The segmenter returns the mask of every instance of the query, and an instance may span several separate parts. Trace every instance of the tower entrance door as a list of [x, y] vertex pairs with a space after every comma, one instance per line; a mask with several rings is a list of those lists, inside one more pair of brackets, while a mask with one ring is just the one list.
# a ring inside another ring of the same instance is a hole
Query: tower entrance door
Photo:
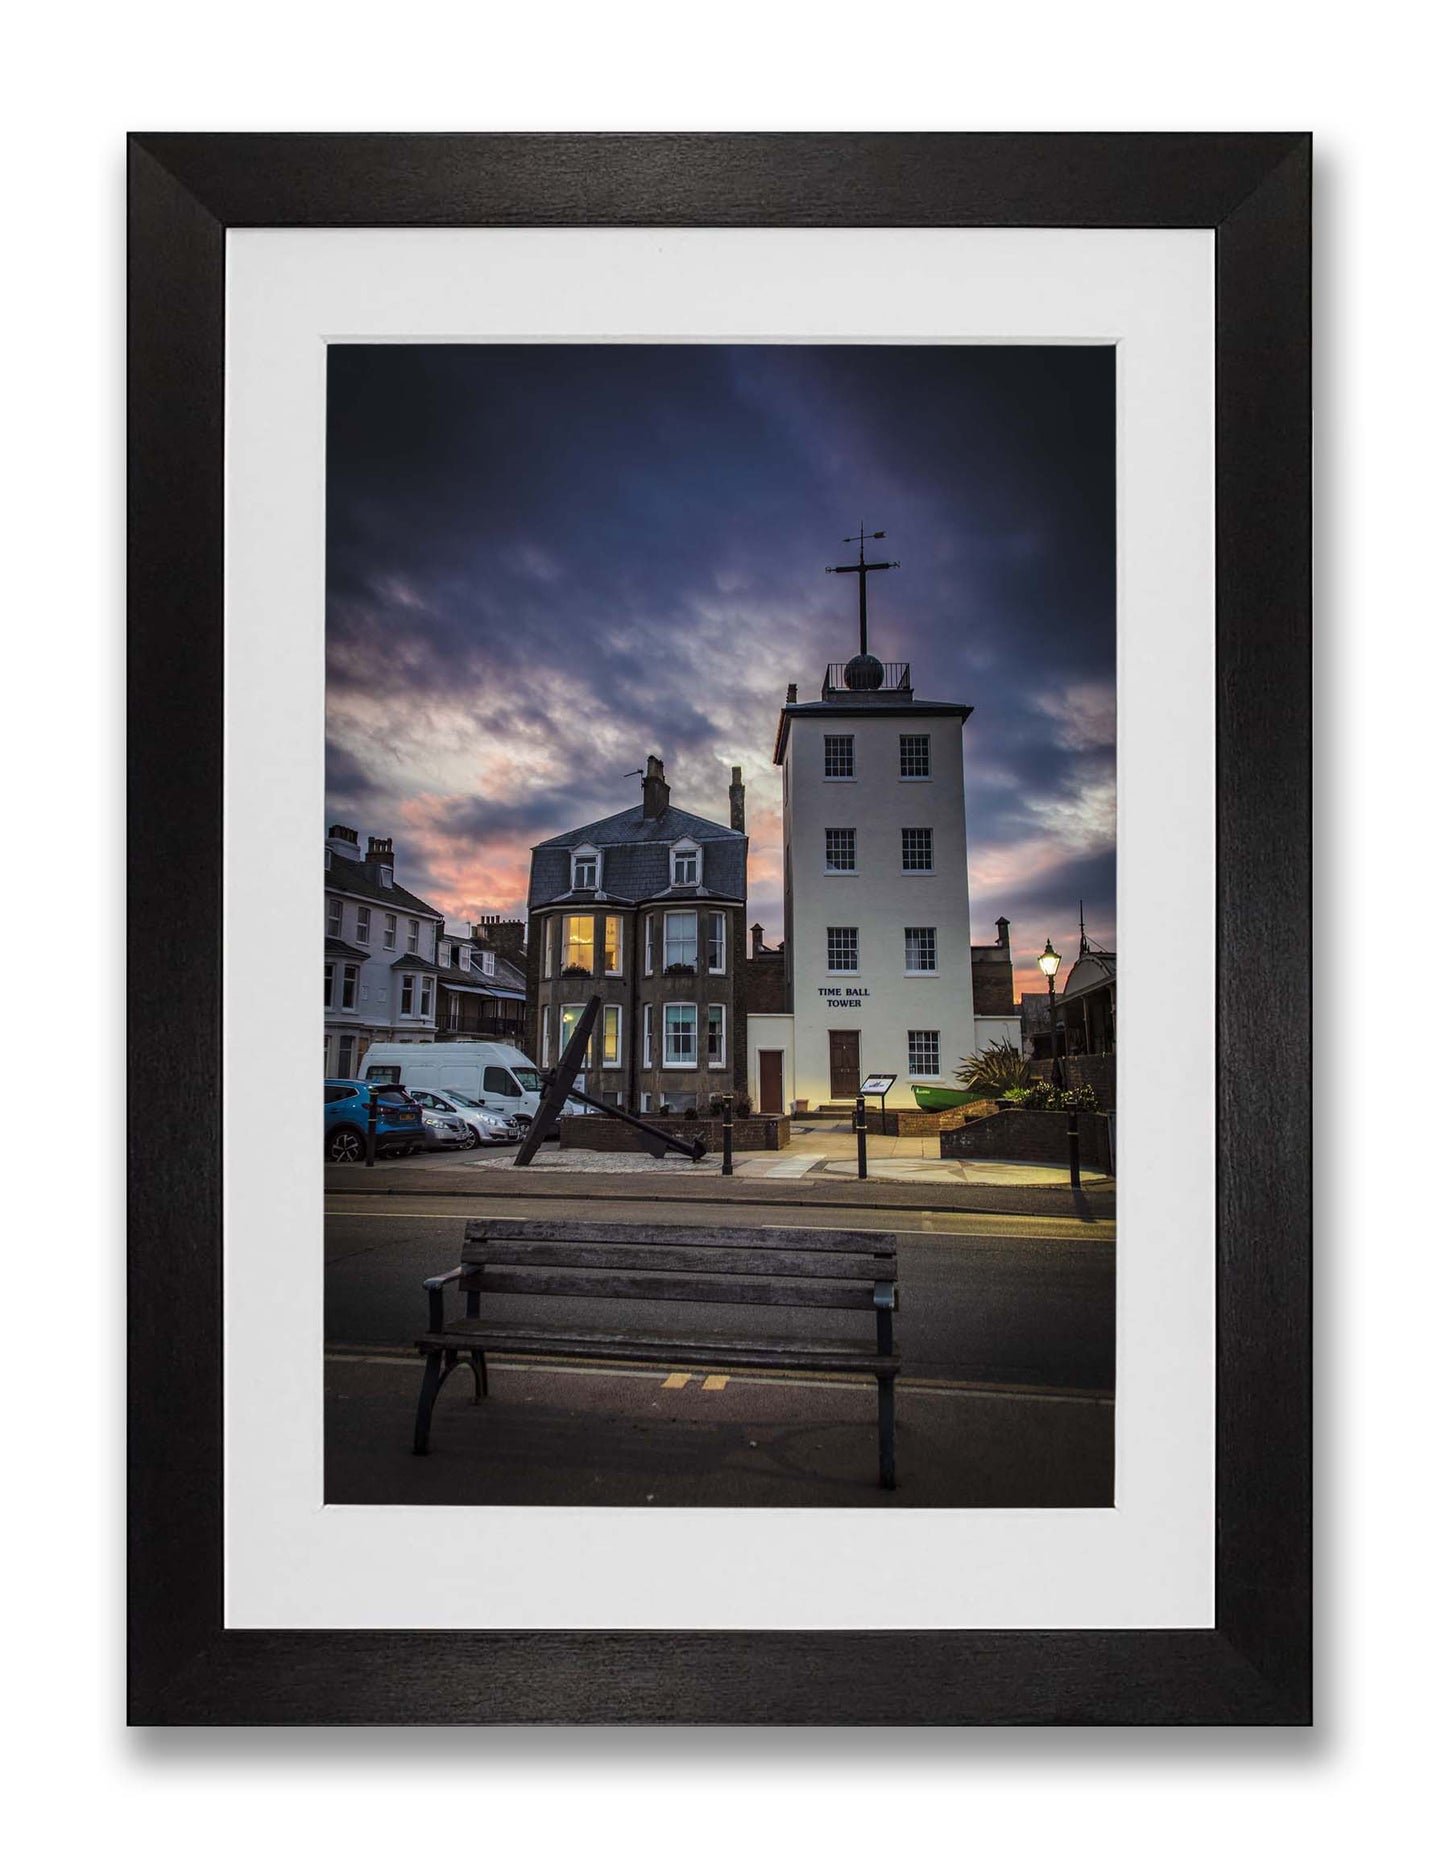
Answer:
[[829, 1032], [830, 1050], [830, 1095], [832, 1100], [853, 1100], [857, 1094], [861, 1078], [859, 1048], [860, 1032], [834, 1030]]

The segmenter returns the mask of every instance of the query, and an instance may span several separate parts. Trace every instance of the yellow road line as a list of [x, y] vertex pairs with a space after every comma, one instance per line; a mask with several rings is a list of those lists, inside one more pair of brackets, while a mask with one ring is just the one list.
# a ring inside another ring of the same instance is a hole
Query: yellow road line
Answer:
[[690, 1374], [685, 1373], [672, 1373], [664, 1379], [661, 1386], [665, 1389], [680, 1389], [686, 1387], [691, 1380]]
[[729, 1379], [724, 1375], [710, 1375], [705, 1377], [702, 1386], [705, 1391], [719, 1391], [726, 1388]]

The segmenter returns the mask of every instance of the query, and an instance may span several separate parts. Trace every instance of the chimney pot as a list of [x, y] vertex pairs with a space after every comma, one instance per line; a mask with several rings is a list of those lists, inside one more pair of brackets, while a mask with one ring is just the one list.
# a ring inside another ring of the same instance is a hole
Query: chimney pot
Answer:
[[1008, 949], [1010, 944], [1009, 935], [1009, 918], [1000, 916], [996, 922], [998, 933], [997, 944], [1004, 949]]
[[764, 950], [763, 943], [763, 927], [756, 923], [751, 926], [752, 948], [752, 956], [756, 957]]

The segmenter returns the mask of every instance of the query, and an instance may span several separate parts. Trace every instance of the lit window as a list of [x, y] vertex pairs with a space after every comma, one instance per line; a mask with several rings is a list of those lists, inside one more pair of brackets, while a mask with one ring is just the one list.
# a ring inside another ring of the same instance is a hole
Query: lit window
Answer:
[[692, 1068], [697, 1064], [697, 1005], [688, 1004], [668, 1004], [664, 1006], [664, 1066]]
[[675, 847], [672, 857], [672, 886], [688, 886], [697, 885], [700, 879], [699, 870], [700, 855], [695, 845], [686, 844]]
[[828, 972], [850, 972], [859, 970], [858, 931], [857, 927], [828, 927], [827, 933]]
[[383, 948], [388, 949], [395, 949], [397, 941], [397, 915], [388, 912], [384, 915], [383, 926]]
[[677, 965], [695, 969], [697, 961], [697, 915], [692, 912], [668, 912], [664, 919], [664, 969]]
[[937, 1076], [940, 1071], [940, 1036], [937, 1030], [909, 1030], [908, 1034], [908, 1062], [910, 1075], [921, 1076]]
[[618, 975], [621, 971], [621, 955], [622, 921], [620, 916], [608, 915], [604, 919], [603, 971], [607, 974]]
[[327, 934], [332, 937], [340, 937], [342, 933], [343, 917], [343, 905], [341, 899], [329, 897], [327, 903]]
[[905, 872], [931, 872], [933, 868], [933, 832], [931, 827], [904, 827], [902, 831], [902, 867]]
[[368, 944], [370, 939], [370, 924], [371, 910], [365, 906], [358, 906], [357, 912], [356, 935], [357, 943], [363, 945]]
[[912, 973], [934, 972], [937, 968], [936, 949], [936, 928], [931, 927], [908, 927], [904, 928], [905, 944], [905, 971]]
[[900, 736], [900, 776], [904, 778], [925, 779], [930, 777], [930, 745], [929, 736], [925, 734], [905, 734]]
[[824, 736], [824, 777], [830, 779], [851, 779], [855, 777], [854, 762], [854, 736]]
[[707, 916], [708, 926], [708, 970], [715, 974], [724, 972], [726, 964], [726, 915], [721, 912], [713, 912]]
[[603, 1009], [602, 1060], [603, 1067], [616, 1067], [621, 1065], [621, 1005], [604, 1005]]
[[725, 1024], [725, 1010], [722, 1004], [709, 1004], [707, 1015], [707, 1038], [708, 1066], [716, 1068], [726, 1065]]
[[594, 969], [594, 942], [595, 924], [592, 915], [573, 915], [564, 917], [563, 969], [576, 966], [590, 975]]
[[856, 873], [856, 830], [852, 828], [826, 828], [825, 833], [825, 871], [835, 873]]

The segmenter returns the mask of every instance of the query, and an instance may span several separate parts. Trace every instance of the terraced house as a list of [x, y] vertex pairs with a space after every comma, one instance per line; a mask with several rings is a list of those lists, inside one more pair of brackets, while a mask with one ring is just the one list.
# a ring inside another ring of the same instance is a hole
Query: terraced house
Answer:
[[354, 828], [333, 823], [325, 844], [324, 1071], [330, 1077], [347, 1078], [360, 1072], [360, 1062], [371, 1042], [435, 1039], [438, 986], [437, 948], [443, 915], [395, 882], [392, 839], [372, 836], [363, 855]]
[[743, 997], [748, 850], [740, 769], [733, 768], [728, 826], [672, 806], [662, 760], [652, 756], [643, 775], [641, 804], [550, 839], [531, 850], [527, 971], [527, 1049], [543, 1068], [555, 1063], [589, 997], [599, 995], [603, 1005], [583, 1081], [586, 1091], [636, 1112], [705, 1110], [712, 1095], [741, 1090], [747, 1061]]

